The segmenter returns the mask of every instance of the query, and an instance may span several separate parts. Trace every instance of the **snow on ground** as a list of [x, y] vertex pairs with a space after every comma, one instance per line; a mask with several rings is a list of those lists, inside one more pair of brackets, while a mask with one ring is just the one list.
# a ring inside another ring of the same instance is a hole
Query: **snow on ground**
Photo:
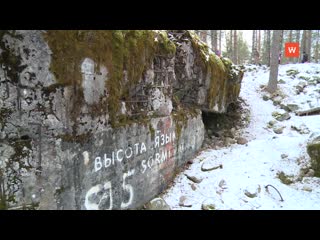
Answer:
[[[284, 127], [282, 134], [277, 134], [273, 131], [272, 127], [268, 128], [268, 122], [276, 119], [271, 115], [275, 111], [281, 113], [285, 112], [279, 105], [275, 106], [271, 100], [266, 101], [261, 97], [266, 93], [262, 90], [260, 85], [267, 85], [269, 77], [269, 70], [264, 66], [258, 67], [252, 65], [245, 67], [253, 71], [247, 71], [244, 76], [240, 95], [251, 108], [250, 125], [243, 131], [243, 135], [249, 142], [245, 145], [236, 144], [217, 150], [204, 150], [194, 159], [194, 163], [186, 170], [177, 176], [172, 187], [161, 196], [173, 210], [201, 209], [203, 203], [212, 203], [216, 209], [320, 209], [320, 178], [304, 176], [300, 174], [302, 168], [310, 167], [309, 158], [306, 152], [306, 144], [312, 132], [320, 132], [320, 115], [306, 116], [296, 116], [293, 112], [289, 112], [291, 119], [282, 121], [276, 121], [276, 125]], [[289, 64], [279, 66], [279, 79], [282, 83], [277, 86], [285, 96], [281, 103], [297, 104], [300, 110], [307, 109], [320, 106], [320, 81], [316, 82], [320, 75], [320, 64], [306, 63], [308, 64]], [[285, 184], [278, 178], [282, 172], [294, 183]], [[290, 126], [300, 127], [303, 123], [307, 132], [299, 133]], [[194, 183], [185, 176], [196, 176], [201, 183]], [[297, 94], [297, 85], [303, 86], [307, 81], [308, 85], [303, 87], [302, 92]], [[209, 171], [201, 171], [202, 167], [216, 167], [216, 169]], [[221, 164], [222, 168], [217, 167]]]

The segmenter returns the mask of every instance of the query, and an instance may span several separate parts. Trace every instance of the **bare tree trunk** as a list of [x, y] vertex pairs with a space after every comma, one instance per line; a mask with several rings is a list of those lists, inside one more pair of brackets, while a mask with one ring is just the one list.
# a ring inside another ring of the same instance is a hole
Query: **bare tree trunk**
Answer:
[[317, 30], [316, 44], [315, 53], [315, 62], [318, 63], [319, 55], [319, 41], [320, 33], [319, 35], [320, 30]]
[[219, 51], [222, 52], [221, 48], [222, 46], [221, 39], [222, 41], [222, 30], [219, 30]]
[[230, 30], [230, 56], [227, 57], [231, 57], [229, 58], [233, 60], [233, 30]]
[[258, 51], [260, 54], [261, 50], [261, 30], [258, 30]]
[[308, 30], [303, 30], [302, 39], [301, 46], [302, 52], [306, 52], [306, 31]]
[[[296, 30], [296, 42], [299, 43], [300, 49], [300, 56], [302, 51], [302, 50], [300, 42], [300, 37], [301, 33], [300, 35], [300, 30]], [[299, 58], [295, 58], [295, 62], [298, 63], [300, 59]]]
[[212, 50], [215, 51], [217, 50], [217, 39], [218, 41], [217, 36], [217, 30], [211, 30], [211, 42]]
[[200, 38], [203, 42], [207, 43], [207, 37], [206, 30], [200, 30]]
[[267, 66], [270, 66], [271, 50], [271, 30], [267, 30]]
[[274, 30], [273, 33], [272, 43], [271, 50], [271, 60], [270, 71], [269, 80], [268, 84], [267, 89], [270, 93], [274, 93], [277, 89], [278, 73], [278, 63], [279, 51], [281, 34], [282, 30]]
[[280, 35], [279, 51], [279, 55], [281, 52], [281, 57], [280, 61], [283, 62], [284, 54], [282, 54], [283, 48], [284, 37], [285, 33], [284, 35], [284, 30], [281, 30]]
[[252, 51], [251, 55], [252, 63], [256, 62], [255, 61], [255, 57], [256, 45], [256, 30], [253, 30], [252, 41]]
[[238, 51], [237, 44], [237, 30], [234, 30], [234, 40], [233, 55], [233, 62], [236, 64], [238, 64], [238, 58], [237, 49]]
[[289, 33], [289, 42], [292, 42], [292, 30], [290, 30]]
[[[291, 43], [293, 41], [292, 38], [293, 40], [292, 35], [292, 30], [290, 30], [289, 33], [289, 42]], [[291, 62], [295, 60], [296, 59], [289, 58], [289, 63], [293, 63]]]
[[308, 60], [310, 63], [312, 59], [311, 55], [312, 35], [312, 30], [307, 30], [306, 46], [306, 52], [308, 55]]

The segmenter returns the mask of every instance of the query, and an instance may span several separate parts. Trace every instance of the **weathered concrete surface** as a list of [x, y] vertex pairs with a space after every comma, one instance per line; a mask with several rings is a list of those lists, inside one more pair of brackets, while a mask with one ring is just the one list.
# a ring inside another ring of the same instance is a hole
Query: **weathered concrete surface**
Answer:
[[[204, 129], [200, 109], [222, 112], [226, 109], [229, 103], [235, 100], [240, 89], [241, 72], [235, 75], [236, 81], [232, 78], [233, 71], [227, 69], [228, 63], [221, 70], [218, 65], [211, 65], [224, 72], [223, 80], [211, 77], [214, 72], [207, 68], [197, 69], [198, 62], [203, 60], [202, 56], [192, 53], [199, 51], [199, 45], [187, 31], [185, 39], [194, 43], [185, 47], [190, 53], [186, 55], [181, 49], [183, 40], [179, 38], [180, 31], [171, 33], [152, 31], [0, 31], [0, 209], [14, 208], [49, 209], [137, 209], [163, 191], [179, 169], [200, 149], [204, 136]], [[192, 100], [185, 95], [195, 95]], [[179, 95], [179, 91], [186, 94]]]

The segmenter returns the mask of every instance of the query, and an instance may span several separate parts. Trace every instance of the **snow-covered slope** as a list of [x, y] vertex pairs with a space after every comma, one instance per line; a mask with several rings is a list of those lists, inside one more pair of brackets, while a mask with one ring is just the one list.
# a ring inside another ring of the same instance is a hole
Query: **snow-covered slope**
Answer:
[[[287, 112], [284, 110], [288, 104], [298, 110], [304, 110], [320, 106], [320, 64], [294, 64], [280, 65], [279, 74], [278, 95], [272, 96], [265, 91], [261, 85], [267, 85], [269, 77], [269, 71], [266, 67], [246, 66], [247, 70], [244, 77], [240, 95], [247, 103], [251, 109], [250, 124], [244, 131], [243, 135], [249, 142], [244, 145], [234, 144], [230, 147], [217, 150], [206, 150], [200, 153], [189, 168], [177, 176], [172, 187], [165, 192], [162, 197], [172, 209], [200, 209], [204, 208], [227, 209], [320, 209], [320, 178], [312, 177], [312, 170], [310, 170], [310, 160], [306, 150], [306, 145], [311, 133], [320, 132], [320, 115], [304, 116], [296, 116], [294, 111], [289, 111], [286, 116], [287, 120], [277, 121], [275, 117]], [[202, 171], [202, 168], [216, 168], [209, 171]], [[199, 181], [193, 182], [189, 177], [196, 177]]]

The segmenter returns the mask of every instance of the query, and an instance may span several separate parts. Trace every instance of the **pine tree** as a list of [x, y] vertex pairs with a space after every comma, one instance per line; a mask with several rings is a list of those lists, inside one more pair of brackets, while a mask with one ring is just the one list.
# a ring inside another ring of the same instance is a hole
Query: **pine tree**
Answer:
[[306, 43], [306, 52], [308, 55], [308, 61], [311, 62], [312, 58], [311, 54], [312, 40], [312, 30], [307, 30]]
[[316, 30], [316, 42], [314, 54], [315, 58], [315, 62], [318, 63], [319, 55], [319, 45], [320, 31], [318, 30]]
[[212, 50], [215, 51], [217, 50], [217, 45], [218, 37], [217, 35], [218, 31], [216, 30], [211, 30], [211, 42]]
[[233, 60], [234, 64], [238, 64], [238, 55], [237, 51], [238, 51], [237, 43], [238, 45], [237, 40], [237, 30], [234, 30], [234, 35], [233, 40], [234, 38], [233, 54]]
[[274, 30], [273, 33], [271, 49], [271, 58], [270, 71], [269, 80], [268, 84], [267, 89], [270, 93], [274, 93], [275, 92], [277, 88], [278, 74], [278, 65], [279, 67], [278, 61], [281, 36], [281, 34], [282, 30]]
[[222, 52], [222, 41], [221, 43], [222, 37], [222, 30], [219, 30], [219, 51]]
[[[299, 43], [300, 49], [300, 56], [302, 51], [300, 40], [300, 37], [301, 33], [300, 35], [300, 30], [296, 30], [296, 42]], [[295, 58], [295, 63], [298, 63], [300, 59], [299, 58]]]
[[252, 63], [255, 63], [255, 58], [256, 42], [256, 30], [253, 30], [252, 39], [252, 44], [251, 59]]

